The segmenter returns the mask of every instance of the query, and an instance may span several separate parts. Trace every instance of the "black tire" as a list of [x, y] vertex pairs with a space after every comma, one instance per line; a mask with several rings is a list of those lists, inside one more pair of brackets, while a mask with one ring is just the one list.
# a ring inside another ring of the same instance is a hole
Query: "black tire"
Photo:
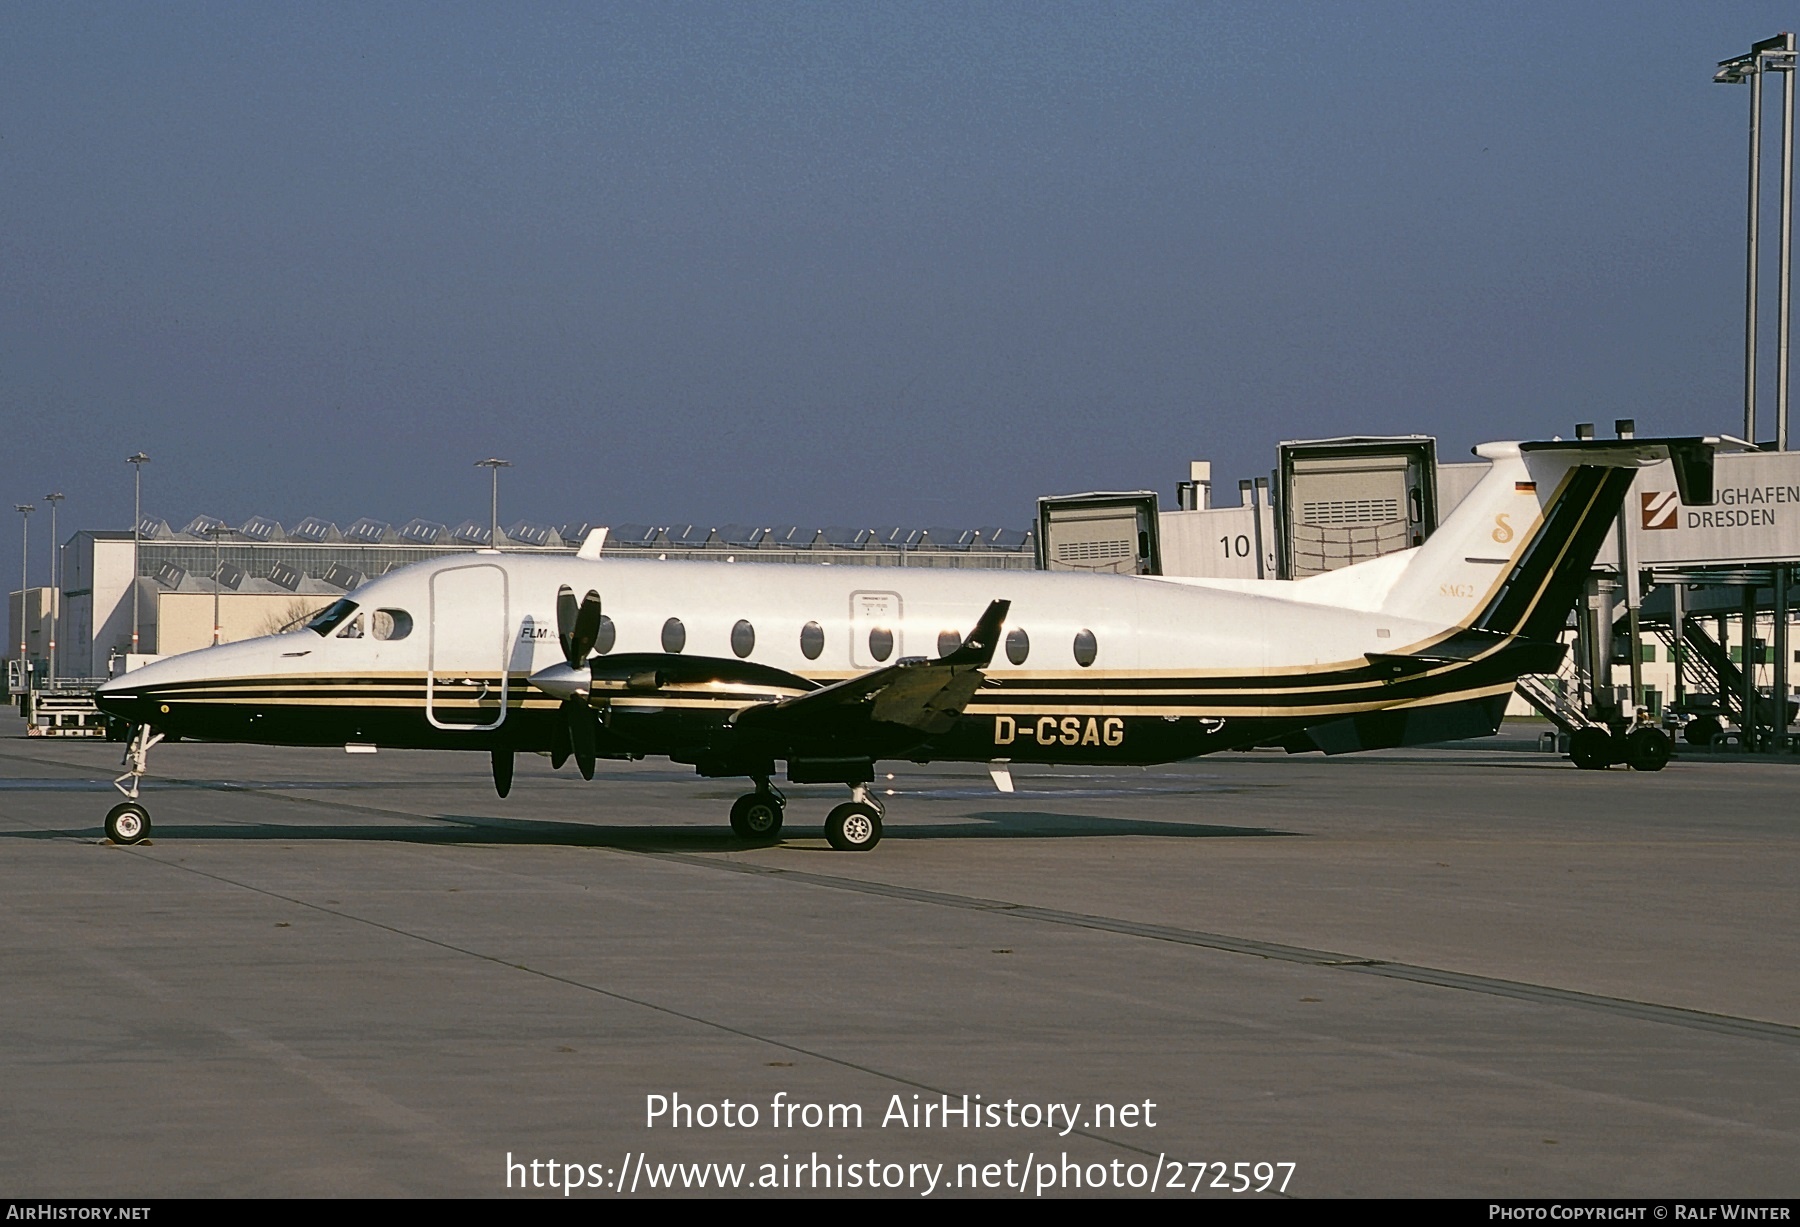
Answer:
[[829, 814], [825, 826], [826, 838], [833, 848], [840, 851], [869, 851], [879, 843], [882, 835], [882, 825], [879, 813], [868, 805], [852, 802], [835, 807]]
[[752, 793], [740, 797], [733, 805], [730, 817], [731, 826], [735, 834], [746, 840], [770, 841], [778, 838], [783, 825], [784, 809], [782, 802], [770, 794]]
[[1626, 761], [1632, 769], [1640, 771], [1660, 771], [1672, 757], [1673, 747], [1670, 739], [1661, 729], [1645, 726], [1632, 730], [1626, 737]]
[[151, 833], [151, 824], [147, 810], [135, 802], [127, 801], [116, 806], [107, 813], [105, 821], [105, 833], [113, 843], [121, 845], [133, 845], [148, 839]]
[[1612, 736], [1608, 730], [1591, 726], [1576, 730], [1571, 736], [1569, 756], [1578, 768], [1592, 770], [1606, 769], [1614, 762]]
[[1722, 730], [1721, 722], [1710, 716], [1701, 716], [1688, 722], [1683, 732], [1683, 737], [1689, 744], [1702, 747], [1710, 745], [1712, 741]]

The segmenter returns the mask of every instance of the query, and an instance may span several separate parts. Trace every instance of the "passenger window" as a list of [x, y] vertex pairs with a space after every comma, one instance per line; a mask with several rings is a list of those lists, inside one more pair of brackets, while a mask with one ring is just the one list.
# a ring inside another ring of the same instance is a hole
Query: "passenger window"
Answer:
[[894, 650], [894, 634], [890, 629], [878, 627], [871, 629], [869, 636], [869, 649], [872, 657], [878, 661], [886, 661]]
[[738, 620], [731, 630], [730, 642], [733, 652], [739, 658], [747, 658], [755, 648], [755, 631], [751, 623], [746, 620]]
[[662, 630], [661, 641], [664, 651], [673, 654], [681, 652], [685, 645], [686, 634], [684, 625], [679, 618], [671, 617], [665, 623]]
[[817, 660], [823, 652], [825, 641], [823, 629], [817, 622], [808, 622], [800, 631], [800, 647], [803, 654], [808, 660]]
[[1073, 648], [1074, 657], [1078, 665], [1085, 668], [1091, 666], [1097, 657], [1097, 640], [1091, 630], [1083, 629], [1075, 636]]
[[1028, 657], [1030, 646], [1028, 634], [1021, 628], [1014, 628], [1007, 636], [1005, 642], [1006, 656], [1013, 665], [1022, 665]]
[[395, 641], [405, 639], [413, 630], [413, 620], [408, 612], [396, 609], [378, 609], [371, 617], [370, 632], [373, 638], [384, 641]]
[[363, 615], [358, 613], [343, 626], [337, 633], [336, 637], [350, 639], [359, 639], [364, 637]]
[[961, 637], [959, 632], [952, 630], [940, 631], [937, 640], [937, 648], [939, 657], [946, 657], [957, 651], [961, 645]]

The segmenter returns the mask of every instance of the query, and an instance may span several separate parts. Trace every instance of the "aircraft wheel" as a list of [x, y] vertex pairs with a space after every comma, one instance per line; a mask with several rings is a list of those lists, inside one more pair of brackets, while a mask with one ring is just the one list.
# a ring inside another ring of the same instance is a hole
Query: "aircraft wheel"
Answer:
[[750, 793], [739, 798], [732, 807], [730, 821], [734, 833], [745, 840], [773, 840], [779, 836], [783, 824], [784, 808], [781, 801], [767, 793]]
[[1612, 735], [1605, 729], [1590, 726], [1576, 730], [1571, 737], [1569, 756], [1578, 768], [1591, 770], [1606, 769], [1613, 761]]
[[113, 843], [121, 845], [134, 845], [147, 839], [151, 832], [151, 824], [147, 810], [142, 806], [134, 802], [127, 801], [116, 806], [107, 813], [105, 821], [105, 833]]
[[1635, 729], [1627, 735], [1625, 744], [1626, 760], [1632, 769], [1640, 771], [1660, 771], [1672, 757], [1672, 742], [1660, 729], [1646, 726]]
[[1683, 736], [1690, 744], [1698, 746], [1708, 746], [1721, 730], [1720, 722], [1711, 716], [1702, 716], [1690, 721], [1683, 731]]
[[825, 834], [832, 847], [840, 851], [867, 851], [873, 849], [881, 840], [882, 828], [880, 815], [870, 806], [853, 802], [837, 806], [829, 813], [825, 826]]

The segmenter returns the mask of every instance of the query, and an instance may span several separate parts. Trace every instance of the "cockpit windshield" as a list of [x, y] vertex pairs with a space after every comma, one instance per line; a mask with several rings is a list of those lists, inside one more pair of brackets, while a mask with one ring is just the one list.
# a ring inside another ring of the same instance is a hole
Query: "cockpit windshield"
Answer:
[[332, 631], [353, 614], [359, 606], [348, 598], [341, 598], [324, 609], [305, 626], [322, 637], [330, 635]]

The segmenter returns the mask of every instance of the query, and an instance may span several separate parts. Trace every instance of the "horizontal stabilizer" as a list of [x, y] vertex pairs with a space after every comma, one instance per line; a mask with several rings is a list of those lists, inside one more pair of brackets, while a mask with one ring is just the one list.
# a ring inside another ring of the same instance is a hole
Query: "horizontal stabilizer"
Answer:
[[1631, 468], [1641, 467], [1665, 458], [1671, 460], [1682, 504], [1689, 506], [1710, 506], [1713, 502], [1713, 464], [1715, 454], [1721, 450], [1744, 450], [1749, 446], [1741, 441], [1718, 436], [1690, 436], [1607, 440], [1562, 440], [1526, 442], [1519, 445], [1521, 454], [1572, 453], [1569, 458], [1582, 465]]

